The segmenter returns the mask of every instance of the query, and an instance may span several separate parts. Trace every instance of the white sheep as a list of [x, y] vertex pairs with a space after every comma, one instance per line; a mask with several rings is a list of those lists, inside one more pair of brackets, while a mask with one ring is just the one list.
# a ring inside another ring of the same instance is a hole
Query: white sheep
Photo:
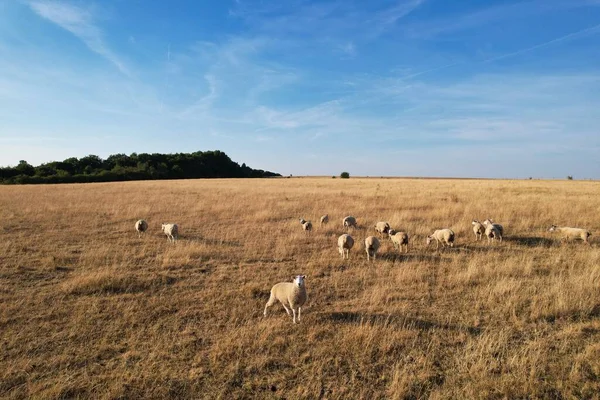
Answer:
[[353, 247], [354, 243], [354, 239], [348, 234], [342, 234], [338, 239], [338, 250], [342, 257], [342, 259], [347, 258], [345, 259], [349, 259], [349, 250]]
[[374, 261], [375, 260], [377, 251], [379, 249], [380, 245], [380, 241], [374, 236], [370, 236], [365, 239], [365, 250], [366, 250], [368, 262], [371, 258], [372, 257]]
[[495, 239], [499, 240], [501, 243], [503, 239], [501, 231], [496, 224], [488, 224], [485, 230], [485, 235], [488, 239], [488, 244], [494, 240]]
[[376, 232], [381, 235], [383, 234], [387, 234], [390, 228], [389, 222], [381, 221], [375, 224], [374, 228]]
[[499, 231], [502, 236], [504, 234], [503, 230], [503, 226], [499, 224], [492, 222], [494, 221], [488, 218], [483, 223], [483, 224], [486, 228], [490, 225], [494, 225]]
[[148, 227], [148, 225], [146, 221], [142, 219], [139, 219], [135, 224], [135, 230], [137, 231], [138, 235], [138, 237], [142, 237], [140, 236], [147, 231]]
[[352, 216], [346, 216], [343, 220], [343, 227], [348, 228], [350, 227], [357, 228], [357, 224], [356, 219]]
[[289, 316], [290, 312], [287, 306], [291, 307], [293, 314], [293, 323], [296, 323], [296, 313], [299, 322], [301, 318], [301, 307], [304, 305], [308, 298], [305, 285], [305, 275], [299, 275], [293, 278], [293, 282], [283, 282], [275, 284], [270, 291], [270, 297], [264, 308], [264, 317], [266, 317], [268, 307], [272, 306], [276, 301], [280, 301]]
[[427, 236], [426, 243], [428, 245], [434, 240], [436, 240], [436, 249], [438, 249], [441, 242], [443, 247], [447, 246], [453, 247], [454, 244], [455, 234], [451, 229], [442, 229], [434, 231], [432, 235]]
[[307, 221], [302, 218], [299, 219], [299, 220], [301, 224], [304, 231], [309, 235], [312, 230], [312, 225], [311, 221]]
[[388, 232], [389, 237], [393, 244], [395, 249], [396, 247], [401, 253], [403, 249], [404, 245], [407, 253], [408, 253], [409, 236], [406, 232], [401, 232], [403, 231], [398, 232], [391, 228]]
[[320, 224], [321, 226], [327, 224], [329, 222], [329, 218], [328, 214], [326, 214], [320, 217]]
[[549, 229], [550, 232], [557, 232], [562, 235], [561, 242], [564, 240], [572, 240], [570, 239], [576, 240], [578, 239], [583, 240], [584, 243], [590, 245], [588, 238], [592, 235], [588, 230], [580, 228], [564, 227], [559, 227], [553, 224]]
[[476, 219], [472, 221], [473, 228], [472, 228], [475, 235], [476, 241], [481, 240], [485, 232], [486, 227], [480, 222]]
[[174, 243], [177, 238], [178, 240], [178, 225], [173, 223], [163, 223], [162, 226], [162, 230], [165, 234], [167, 237], [168, 241], [172, 241]]

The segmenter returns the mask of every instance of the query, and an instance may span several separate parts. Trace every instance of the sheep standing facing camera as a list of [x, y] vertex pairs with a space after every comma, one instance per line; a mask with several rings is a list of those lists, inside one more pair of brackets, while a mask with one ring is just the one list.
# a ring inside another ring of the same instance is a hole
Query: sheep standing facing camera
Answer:
[[398, 249], [401, 253], [405, 247], [406, 253], [408, 253], [409, 235], [405, 232], [396, 232], [394, 229], [390, 229], [388, 232], [389, 237], [392, 242], [394, 246], [394, 248]]
[[320, 226], [325, 225], [329, 222], [329, 218], [328, 214], [326, 214], [320, 217]]
[[139, 219], [135, 224], [135, 229], [138, 233], [138, 237], [142, 237], [140, 236], [147, 231], [148, 227], [148, 225], [146, 221], [142, 219]]
[[436, 249], [438, 249], [441, 242], [443, 247], [447, 246], [453, 247], [454, 244], [455, 234], [451, 229], [441, 229], [436, 231], [431, 235], [427, 236], [426, 243], [428, 245], [434, 240], [436, 240]]
[[342, 234], [338, 239], [338, 250], [342, 257], [342, 259], [347, 258], [345, 259], [349, 259], [349, 250], [353, 247], [354, 243], [354, 239], [348, 234]]
[[473, 220], [472, 223], [473, 228], [472, 228], [475, 235], [476, 241], [480, 240], [482, 239], [485, 232], [486, 227], [480, 222], [477, 220]]
[[368, 262], [372, 257], [374, 261], [375, 260], [377, 251], [378, 250], [380, 246], [380, 242], [377, 238], [373, 236], [370, 236], [365, 239], [365, 248], [367, 255]]
[[307, 300], [307, 294], [305, 284], [306, 275], [299, 275], [293, 278], [293, 282], [283, 282], [275, 284], [270, 291], [270, 297], [264, 308], [264, 317], [267, 317], [267, 309], [278, 301], [282, 304], [288, 315], [291, 315], [288, 306], [292, 309], [293, 315], [293, 323], [296, 323], [296, 315], [299, 322], [301, 318], [301, 308]]
[[162, 230], [165, 234], [167, 237], [168, 241], [172, 241], [174, 243], [178, 238], [178, 225], [173, 223], [163, 223], [162, 226]]
[[304, 231], [309, 235], [312, 230], [312, 225], [311, 221], [307, 221], [302, 218], [299, 219], [299, 220], [301, 224]]
[[557, 232], [562, 235], [561, 242], [564, 240], [570, 240], [574, 239], [575, 240], [579, 239], [590, 246], [588, 239], [592, 234], [588, 230], [580, 228], [563, 227], [559, 227], [553, 224], [549, 229], [550, 232]]

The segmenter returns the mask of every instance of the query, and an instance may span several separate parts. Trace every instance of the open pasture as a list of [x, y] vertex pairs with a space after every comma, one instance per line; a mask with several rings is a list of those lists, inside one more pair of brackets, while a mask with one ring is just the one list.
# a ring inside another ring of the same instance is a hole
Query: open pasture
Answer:
[[[1, 186], [0, 194], [0, 398], [286, 398], [334, 399], [497, 398], [596, 398], [600, 392], [600, 190], [599, 182], [543, 181], [294, 178], [284, 179], [161, 181], [45, 186]], [[295, 326], [279, 304], [272, 306], [266, 319], [261, 316], [272, 285], [305, 274], [308, 297], [300, 323]], [[378, 220], [410, 234], [410, 252], [401, 255], [384, 237], [376, 261], [367, 263], [364, 240]], [[504, 226], [503, 243], [475, 242], [470, 220], [490, 218]], [[547, 229], [551, 224], [588, 228], [592, 232], [591, 247], [579, 242], [562, 244]], [[360, 229], [348, 231], [356, 239], [348, 261], [342, 259], [336, 248], [345, 215], [355, 215]], [[427, 248], [424, 240], [434, 229], [449, 227], [457, 234], [455, 248], [436, 251], [434, 243]], [[160, 228], [162, 222], [179, 223], [180, 240], [169, 244]], [[141, 239], [133, 228], [137, 219], [146, 218], [150, 227]], [[312, 220], [313, 232], [305, 234], [298, 218]], [[318, 218], [327, 212], [330, 222], [321, 228]]]

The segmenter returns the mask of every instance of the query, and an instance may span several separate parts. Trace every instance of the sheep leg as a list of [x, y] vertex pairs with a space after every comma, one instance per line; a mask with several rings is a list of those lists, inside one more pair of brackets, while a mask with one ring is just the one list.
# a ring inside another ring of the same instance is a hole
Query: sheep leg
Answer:
[[263, 313], [265, 318], [267, 315], [267, 311], [268, 307], [272, 306], [275, 303], [276, 299], [273, 295], [271, 295], [268, 301], [265, 306], [264, 313]]
[[290, 311], [282, 301], [281, 305], [282, 304], [285, 310], [288, 315], [292, 315], [290, 313]]
[[302, 320], [301, 319], [301, 307], [298, 307], [298, 321]]
[[295, 325], [296, 321], [296, 311], [293, 307], [292, 309], [293, 315], [293, 322]]

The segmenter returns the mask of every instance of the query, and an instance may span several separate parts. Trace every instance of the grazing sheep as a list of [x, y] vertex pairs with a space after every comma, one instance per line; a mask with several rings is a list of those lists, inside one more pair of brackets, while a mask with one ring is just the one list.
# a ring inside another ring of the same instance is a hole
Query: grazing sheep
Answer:
[[275, 284], [270, 291], [270, 297], [265, 306], [264, 313], [264, 317], [266, 317], [268, 307], [272, 306], [276, 301], [280, 301], [289, 316], [290, 312], [287, 306], [291, 307], [293, 314], [293, 323], [296, 323], [296, 315], [297, 313], [299, 322], [301, 318], [301, 308], [307, 300], [307, 294], [304, 281], [307, 276], [299, 275], [293, 278], [293, 282], [283, 282]]
[[472, 222], [473, 228], [472, 228], [476, 238], [476, 241], [481, 240], [485, 232], [485, 227], [482, 223], [477, 220], [473, 220]]
[[302, 218], [298, 220], [300, 221], [300, 222], [304, 231], [309, 235], [312, 230], [312, 225], [311, 221], [307, 221]]
[[588, 238], [592, 235], [588, 230], [580, 228], [563, 227], [559, 227], [553, 224], [549, 229], [550, 232], [557, 232], [562, 235], [561, 242], [564, 240], [572, 240], [570, 239], [576, 240], [578, 239], [583, 240], [584, 243], [590, 245]]
[[407, 254], [408, 252], [409, 237], [407, 233], [403, 232], [397, 232], [393, 229], [388, 230], [388, 234], [394, 246], [394, 248], [398, 249], [401, 253], [403, 249], [403, 246], [405, 246], [406, 252]]
[[499, 231], [502, 236], [503, 234], [503, 226], [499, 224], [492, 222], [494, 221], [488, 218], [483, 223], [483, 225], [487, 228], [488, 225], [494, 225]]
[[354, 244], [354, 240], [350, 235], [346, 234], [342, 234], [338, 239], [338, 250], [342, 257], [343, 260], [344, 258], [349, 259], [349, 251], [353, 246]]
[[350, 227], [357, 228], [357, 223], [355, 218], [351, 216], [346, 216], [343, 220], [343, 227], [348, 228]]
[[174, 243], [177, 238], [178, 240], [178, 226], [177, 224], [169, 223], [163, 223], [162, 226], [162, 230], [165, 234], [167, 237], [168, 241], [172, 241]]
[[135, 224], [135, 229], [138, 233], [138, 237], [142, 237], [140, 236], [147, 231], [148, 227], [148, 225], [146, 221], [142, 219], [139, 219]]
[[503, 239], [501, 231], [496, 225], [497, 224], [488, 224], [485, 230], [485, 235], [488, 239], [488, 244], [495, 239], [498, 239], [501, 243]]
[[380, 221], [375, 224], [374, 228], [376, 232], [381, 235], [383, 234], [387, 234], [390, 229], [390, 226], [388, 222]]
[[377, 238], [373, 236], [370, 236], [365, 239], [365, 249], [367, 254], [368, 262], [371, 258], [372, 257], [374, 261], [376, 258], [376, 253], [378, 249], [380, 246], [380, 242]]
[[436, 249], [438, 249], [441, 242], [443, 247], [447, 246], [453, 247], [454, 244], [455, 234], [451, 229], [441, 229], [436, 231], [431, 235], [427, 236], [426, 242], [428, 246], [433, 240], [436, 240]]
[[329, 218], [328, 214], [326, 214], [320, 217], [320, 224], [321, 226], [327, 224], [329, 222]]

